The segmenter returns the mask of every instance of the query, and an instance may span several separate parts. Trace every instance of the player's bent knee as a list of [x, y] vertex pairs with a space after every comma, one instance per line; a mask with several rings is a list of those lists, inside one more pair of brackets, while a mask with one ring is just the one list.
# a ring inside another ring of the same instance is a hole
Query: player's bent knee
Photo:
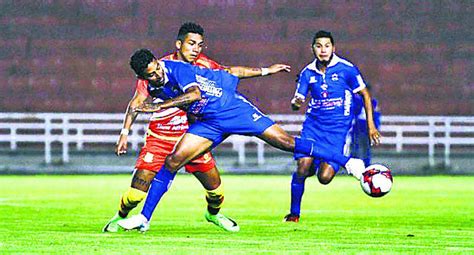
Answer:
[[179, 168], [181, 163], [176, 156], [173, 155], [175, 154], [171, 154], [167, 156], [165, 160], [165, 165], [168, 170], [172, 172], [176, 172]]
[[329, 164], [324, 162], [320, 164], [319, 170], [317, 175], [318, 177], [319, 182], [324, 185], [329, 184], [335, 176], [336, 172], [332, 166]]
[[302, 168], [304, 169], [298, 168], [297, 171], [298, 176], [303, 177], [309, 177], [310, 175], [310, 171], [308, 169]]
[[314, 169], [312, 169], [312, 161], [305, 160], [303, 159], [299, 159], [297, 163], [297, 174], [302, 177], [308, 177], [314, 175]]
[[334, 177], [334, 174], [331, 172], [323, 172], [325, 173], [318, 174], [318, 179], [321, 184], [326, 185], [330, 183]]
[[329, 178], [327, 177], [319, 177], [318, 179], [321, 184], [325, 185], [329, 184], [332, 180], [334, 178], [330, 177]]
[[120, 209], [129, 208], [133, 208], [137, 206], [146, 196], [147, 193], [138, 189], [130, 187], [123, 195], [121, 200]]

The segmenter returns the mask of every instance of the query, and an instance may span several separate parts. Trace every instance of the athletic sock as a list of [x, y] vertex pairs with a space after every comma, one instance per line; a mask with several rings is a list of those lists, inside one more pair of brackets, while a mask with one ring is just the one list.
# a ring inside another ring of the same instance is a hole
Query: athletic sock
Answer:
[[125, 218], [129, 213], [132, 210], [144, 199], [146, 198], [146, 192], [143, 191], [132, 187], [129, 187], [125, 193], [122, 196], [120, 200], [119, 208], [119, 212], [118, 213], [120, 217]]
[[295, 153], [301, 153], [312, 156], [316, 158], [322, 158], [328, 161], [332, 161], [336, 162], [342, 166], [344, 166], [350, 158], [342, 154], [344, 153], [339, 153], [328, 147], [321, 144], [316, 144], [313, 140], [297, 137], [295, 137]]
[[306, 177], [303, 177], [299, 176], [295, 171], [292, 176], [291, 185], [291, 204], [290, 213], [293, 215], [300, 215], [301, 202], [304, 191]]
[[223, 187], [222, 183], [219, 187], [213, 190], [206, 190], [206, 200], [208, 204], [207, 209], [210, 214], [215, 215], [219, 213], [221, 207], [224, 200], [224, 194]]
[[163, 166], [160, 170], [156, 175], [152, 182], [143, 208], [141, 214], [145, 216], [149, 222], [152, 215], [158, 203], [162, 197], [167, 191], [171, 185], [176, 173], [172, 173], [168, 170]]

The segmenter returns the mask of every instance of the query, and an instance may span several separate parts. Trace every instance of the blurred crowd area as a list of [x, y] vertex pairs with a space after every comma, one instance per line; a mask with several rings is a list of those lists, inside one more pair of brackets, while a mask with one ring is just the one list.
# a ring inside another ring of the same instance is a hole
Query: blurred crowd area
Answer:
[[241, 81], [240, 90], [267, 113], [290, 113], [290, 100], [294, 94], [296, 76], [303, 67], [314, 59], [310, 47], [313, 34], [320, 29], [331, 31], [335, 38], [337, 53], [358, 65], [365, 78], [372, 86], [373, 93], [378, 100], [383, 114], [422, 115], [474, 115], [473, 57], [474, 49], [474, 5], [472, 1], [449, 0], [441, 1], [379, 1], [235, 0], [158, 1], [114, 0], [0, 0], [0, 112], [123, 112], [134, 91], [134, 76], [128, 65], [129, 57], [135, 49], [143, 47], [150, 48], [159, 56], [173, 52], [178, 29], [183, 22], [193, 21], [203, 25], [206, 35], [206, 55], [226, 65], [266, 66], [277, 62], [292, 64], [292, 73]]

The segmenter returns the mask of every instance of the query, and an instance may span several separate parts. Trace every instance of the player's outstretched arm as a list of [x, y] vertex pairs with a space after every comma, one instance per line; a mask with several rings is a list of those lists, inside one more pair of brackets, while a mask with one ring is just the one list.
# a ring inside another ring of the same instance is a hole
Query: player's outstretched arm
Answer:
[[265, 68], [249, 67], [238, 66], [234, 66], [226, 68], [227, 71], [232, 74], [240, 78], [249, 78], [274, 74], [282, 71], [289, 72], [291, 71], [291, 67], [289, 65], [283, 64], [274, 64], [269, 67]]
[[115, 153], [119, 156], [124, 154], [127, 152], [128, 134], [131, 128], [133, 123], [138, 115], [138, 112], [133, 111], [134, 108], [142, 104], [146, 100], [147, 96], [141, 94], [136, 91], [135, 94], [128, 104], [123, 123], [119, 138], [116, 144]]
[[133, 112], [155, 112], [164, 109], [175, 107], [181, 107], [189, 105], [197, 101], [201, 100], [201, 91], [197, 85], [189, 88], [183, 94], [171, 99], [170, 99], [158, 104], [143, 103], [133, 108]]
[[379, 145], [381, 141], [381, 135], [375, 126], [374, 119], [372, 100], [369, 92], [367, 88], [363, 88], [359, 93], [362, 95], [364, 102], [364, 107], [366, 114], [368, 133], [371, 144], [372, 145]]

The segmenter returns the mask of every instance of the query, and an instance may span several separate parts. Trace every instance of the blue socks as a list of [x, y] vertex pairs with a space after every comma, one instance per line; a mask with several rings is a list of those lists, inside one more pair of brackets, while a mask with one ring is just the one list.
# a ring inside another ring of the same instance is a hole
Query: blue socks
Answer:
[[332, 149], [324, 145], [320, 144], [316, 144], [313, 140], [297, 137], [295, 137], [295, 153], [302, 153], [316, 158], [320, 158], [324, 159], [328, 161], [332, 161], [336, 162], [342, 166], [344, 166], [350, 158], [345, 156], [341, 153], [336, 152]]
[[157, 205], [162, 197], [168, 190], [177, 172], [172, 173], [168, 170], [163, 165], [159, 172], [158, 172], [153, 180], [149, 189], [147, 197], [143, 208], [141, 214], [145, 216], [149, 222], [152, 215]]
[[291, 204], [290, 213], [293, 215], [300, 215], [301, 202], [304, 191], [306, 177], [299, 177], [295, 171], [292, 176], [291, 185]]

